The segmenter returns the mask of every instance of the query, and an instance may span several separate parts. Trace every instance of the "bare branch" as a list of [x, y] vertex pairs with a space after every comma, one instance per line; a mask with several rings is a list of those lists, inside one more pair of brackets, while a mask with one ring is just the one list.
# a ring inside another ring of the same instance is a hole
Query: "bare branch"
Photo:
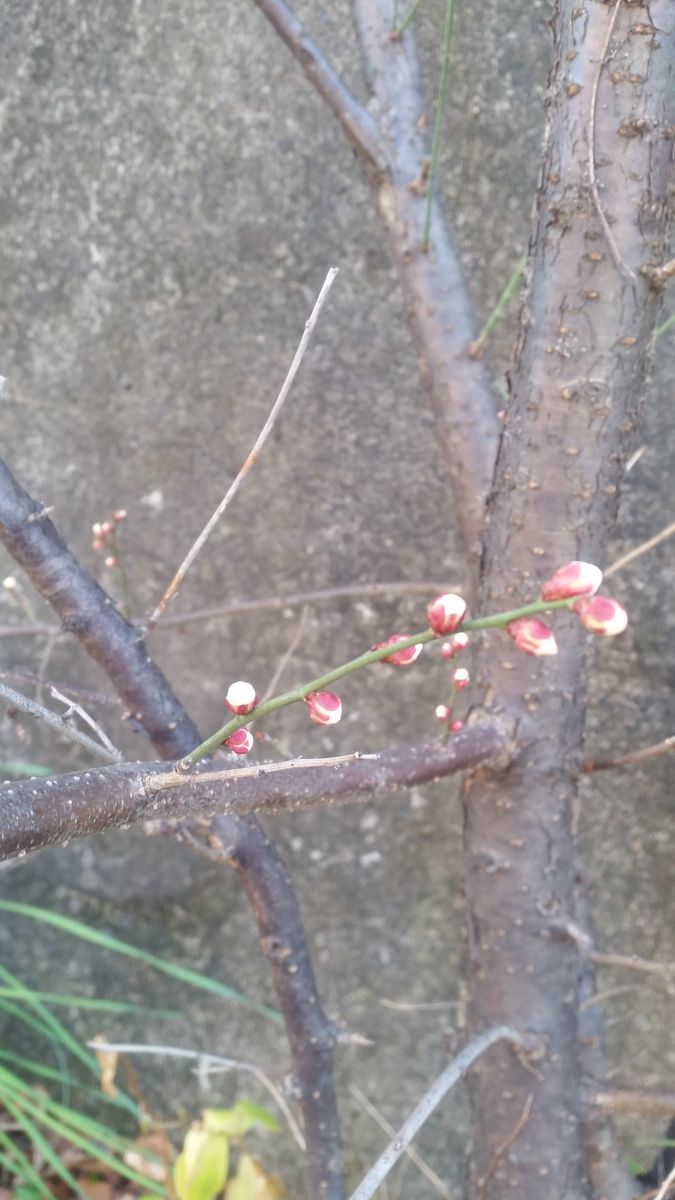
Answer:
[[497, 1042], [506, 1040], [518, 1047], [525, 1048], [529, 1040], [512, 1028], [501, 1026], [484, 1033], [468, 1044], [465, 1048], [449, 1065], [437, 1079], [401, 1127], [395, 1137], [352, 1194], [351, 1200], [370, 1200], [390, 1171], [431, 1114], [450, 1089], [463, 1077], [476, 1059]]
[[631, 562], [646, 553], [665, 540], [669, 539], [675, 532], [675, 522], [671, 522], [654, 536], [641, 543], [612, 563], [604, 572], [606, 578], [618, 572]]
[[0, 827], [0, 860], [63, 841], [147, 820], [190, 819], [210, 813], [240, 817], [255, 812], [268, 813], [359, 801], [439, 779], [469, 766], [503, 757], [506, 741], [504, 729], [496, 722], [469, 726], [447, 741], [394, 749], [375, 755], [349, 755], [331, 759], [300, 760], [226, 769], [214, 763], [188, 776], [176, 772], [173, 763], [136, 763], [61, 775], [46, 779], [17, 781], [1, 786], [2, 823]]
[[360, 104], [350, 92], [284, 0], [253, 0], [273, 26], [291, 52], [300, 64], [305, 75], [326, 102], [340, 123], [348, 138], [369, 165], [378, 170], [385, 169], [386, 160], [377, 125], [365, 107]]
[[612, 1090], [595, 1092], [590, 1098], [591, 1103], [612, 1113], [637, 1113], [645, 1115], [656, 1115], [671, 1116], [675, 1114], [675, 1093], [628, 1089], [616, 1089]]
[[265, 423], [235, 478], [218, 506], [188, 552], [148, 620], [147, 629], [151, 631], [170, 602], [211, 533], [237, 493], [241, 484], [252, 468], [271, 433], [297, 374], [321, 312], [338, 271], [332, 267], [328, 272], [306, 325], [287, 375]]
[[655, 744], [635, 750], [624, 755], [609, 759], [589, 759], [581, 767], [581, 772], [588, 773], [626, 766], [632, 766], [662, 755], [672, 753], [675, 749], [675, 734]]
[[109, 762], [120, 762], [122, 757], [114, 748], [110, 749], [94, 740], [71, 724], [67, 718], [67, 714], [58, 714], [51, 711], [34, 701], [4, 684], [0, 683], [0, 697], [16, 708], [42, 721], [66, 739], [83, 747], [96, 757]]

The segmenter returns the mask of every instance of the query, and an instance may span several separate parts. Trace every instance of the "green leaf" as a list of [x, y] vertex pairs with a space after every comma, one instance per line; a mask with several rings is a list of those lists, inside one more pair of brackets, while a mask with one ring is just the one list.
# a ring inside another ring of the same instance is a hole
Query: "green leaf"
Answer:
[[183, 1148], [174, 1165], [173, 1176], [175, 1190], [179, 1200], [213, 1200], [223, 1190], [227, 1177], [229, 1161], [229, 1145], [226, 1136], [209, 1132], [198, 1125], [193, 1125], [186, 1135]]
[[32, 1002], [37, 1000], [44, 1005], [52, 1005], [115, 1013], [135, 1013], [160, 1017], [177, 1018], [183, 1016], [180, 1012], [173, 1010], [155, 1009], [127, 1002], [93, 998], [39, 991], [35, 991], [26, 987], [0, 987], [0, 1000], [7, 998]]
[[169, 976], [196, 988], [207, 991], [238, 1003], [277, 1022], [283, 1020], [279, 1012], [250, 999], [235, 989], [189, 968], [168, 962], [158, 956], [127, 943], [113, 936], [99, 931], [73, 918], [31, 905], [13, 901], [0, 900], [0, 910], [38, 921], [107, 950], [142, 961]]
[[245, 1100], [239, 1100], [232, 1108], [203, 1110], [203, 1125], [207, 1131], [224, 1134], [237, 1141], [241, 1139], [251, 1129], [257, 1126], [273, 1131], [277, 1131], [281, 1128], [273, 1114], [263, 1107], [251, 1101]]

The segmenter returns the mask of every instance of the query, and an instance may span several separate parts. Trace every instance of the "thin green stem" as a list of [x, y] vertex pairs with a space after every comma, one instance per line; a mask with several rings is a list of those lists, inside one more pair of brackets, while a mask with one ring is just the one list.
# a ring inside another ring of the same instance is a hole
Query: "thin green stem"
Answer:
[[[323, 690], [340, 679], [356, 671], [381, 661], [393, 653], [419, 644], [423, 645], [436, 640], [437, 635], [428, 628], [394, 643], [389, 643], [370, 650], [313, 679], [258, 705], [251, 713], [234, 717], [177, 763], [177, 770], [187, 773], [195, 764], [214, 751], [236, 730], [291, 704], [304, 700], [310, 693]], [[575, 602], [572, 598], [558, 601], [538, 600], [516, 609], [481, 618], [466, 621], [457, 629], [465, 632], [504, 627], [518, 618], [569, 607]]]
[[413, 19], [424, 0], [414, 0], [407, 12], [400, 25], [397, 24], [398, 11], [398, 2], [396, 5], [396, 11], [394, 25], [392, 29], [392, 35], [399, 40]]
[[520, 258], [499, 298], [481, 330], [477, 339], [471, 344], [470, 351], [472, 357], [479, 357], [487, 341], [496, 325], [501, 318], [507, 306], [509, 301], [519, 285], [527, 260], [527, 251]]
[[652, 337], [652, 343], [656, 342], [656, 340], [669, 330], [675, 323], [675, 312], [673, 312], [663, 323], [654, 330]]
[[454, 0], [447, 0], [446, 16], [443, 43], [442, 60], [434, 125], [431, 156], [427, 186], [426, 204], [422, 240], [423, 247], [428, 249], [434, 192], [434, 185], [440, 150], [448, 88], [454, 5]]

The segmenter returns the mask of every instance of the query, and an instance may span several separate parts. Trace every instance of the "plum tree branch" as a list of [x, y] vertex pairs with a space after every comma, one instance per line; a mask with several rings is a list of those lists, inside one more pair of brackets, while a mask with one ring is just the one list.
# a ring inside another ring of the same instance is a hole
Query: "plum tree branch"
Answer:
[[0, 861], [63, 841], [149, 820], [186, 820], [215, 813], [239, 817], [360, 801], [436, 780], [481, 763], [500, 761], [509, 753], [510, 733], [504, 722], [493, 720], [470, 725], [447, 741], [395, 748], [372, 755], [349, 755], [331, 759], [297, 760], [223, 769], [222, 765], [211, 763], [189, 776], [176, 772], [173, 763], [131, 763], [0, 785], [2, 824], [0, 828]]

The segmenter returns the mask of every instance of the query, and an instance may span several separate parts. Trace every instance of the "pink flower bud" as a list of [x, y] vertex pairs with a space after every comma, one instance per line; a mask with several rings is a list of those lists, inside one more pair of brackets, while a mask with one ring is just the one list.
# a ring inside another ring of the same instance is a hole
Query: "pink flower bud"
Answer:
[[454, 685], [457, 690], [462, 690], [469, 686], [470, 680], [469, 670], [463, 668], [456, 668], [452, 677]]
[[448, 721], [451, 715], [451, 710], [446, 704], [439, 704], [435, 710], [435, 717], [439, 720], [444, 721]]
[[437, 597], [429, 606], [427, 612], [428, 623], [431, 630], [438, 636], [444, 635], [453, 632], [462, 622], [465, 616], [467, 607], [466, 602], [459, 595], [448, 593]]
[[104, 560], [106, 567], [113, 568], [118, 566], [118, 561], [115, 556], [109, 555]]
[[342, 714], [342, 703], [340, 699], [335, 693], [327, 691], [309, 693], [305, 698], [310, 719], [319, 725], [333, 725], [340, 721]]
[[[380, 661], [386, 663], [399, 666], [406, 666], [412, 664], [417, 658], [421, 652], [423, 647], [422, 642], [395, 652], [382, 658]], [[402, 634], [396, 634], [373, 647], [373, 649], [380, 649], [386, 646], [393, 645], [406, 640], [406, 635]]]
[[457, 719], [451, 722], [450, 727], [450, 732], [458, 732], [464, 728], [464, 721]]
[[241, 715], [249, 713], [254, 709], [258, 702], [258, 696], [252, 684], [246, 681], [236, 681], [229, 686], [224, 703], [234, 714]]
[[441, 655], [447, 659], [452, 659], [458, 653], [466, 649], [469, 644], [469, 636], [465, 633], [461, 632], [456, 634], [446, 642], [442, 643], [441, 648]]
[[243, 727], [234, 731], [223, 743], [233, 752], [241, 755], [249, 753], [254, 743], [253, 737], [249, 730]]
[[107, 536], [113, 533], [114, 529], [113, 522], [108, 520], [104, 522], [101, 526], [101, 534]]
[[542, 656], [554, 655], [558, 653], [558, 647], [552, 630], [543, 622], [537, 618], [520, 618], [511, 622], [507, 627], [507, 631], [514, 641], [518, 648], [529, 655]]
[[595, 594], [602, 583], [603, 575], [600, 568], [591, 563], [572, 561], [559, 569], [541, 586], [541, 598], [546, 601], [565, 599], [577, 596], [591, 596]]
[[604, 596], [594, 596], [580, 599], [573, 605], [573, 609], [579, 616], [586, 629], [595, 634], [607, 636], [614, 636], [623, 632], [627, 626], [628, 618], [626, 611], [619, 602]]
[[100, 523], [97, 522], [92, 525], [92, 532], [95, 537], [99, 537], [102, 532], [102, 527]]
[[116, 522], [120, 522], [126, 519], [127, 515], [127, 511], [124, 509], [118, 509], [113, 514], [113, 520]]

